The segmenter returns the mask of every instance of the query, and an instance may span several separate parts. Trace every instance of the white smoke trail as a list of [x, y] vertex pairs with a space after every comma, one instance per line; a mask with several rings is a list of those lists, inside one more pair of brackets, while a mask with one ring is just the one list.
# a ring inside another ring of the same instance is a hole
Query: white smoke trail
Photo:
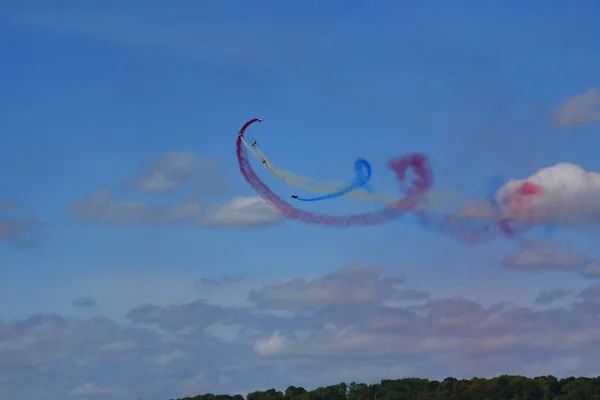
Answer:
[[[242, 136], [242, 141], [245, 146], [256, 159], [261, 162], [270, 173], [280, 180], [292, 187], [321, 195], [326, 194], [333, 194], [347, 189], [352, 182], [346, 181], [325, 181], [299, 175], [293, 173], [277, 167], [264, 153], [255, 141], [251, 146]], [[387, 193], [378, 192], [374, 193], [367, 192], [364, 188], [359, 188], [341, 196], [343, 197], [366, 202], [372, 202], [384, 204], [388, 204], [397, 202], [400, 196], [393, 196]], [[448, 191], [443, 193], [428, 193], [424, 204], [429, 208], [438, 208], [453, 201], [457, 201], [458, 197], [456, 192]]]

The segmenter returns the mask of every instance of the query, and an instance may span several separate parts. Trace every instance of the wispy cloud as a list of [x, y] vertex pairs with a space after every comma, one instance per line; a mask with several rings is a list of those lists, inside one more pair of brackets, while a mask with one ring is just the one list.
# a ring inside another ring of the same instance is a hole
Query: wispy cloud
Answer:
[[600, 272], [599, 261], [593, 258], [587, 257], [581, 254], [574, 249], [558, 242], [547, 242], [533, 241], [524, 243], [518, 252], [514, 254], [506, 256], [502, 262], [503, 265], [512, 269], [516, 269], [540, 271], [545, 270], [553, 270], [574, 271], [586, 276], [595, 278], [600, 277]]
[[96, 301], [93, 298], [89, 297], [79, 297], [73, 300], [73, 306], [81, 308], [85, 308], [92, 307], [96, 305]]
[[178, 15], [176, 23], [171, 20], [169, 7], [146, 7], [142, 13], [138, 10], [129, 12], [122, 8], [118, 10], [105, 9], [70, 11], [41, 11], [13, 16], [9, 21], [14, 25], [49, 32], [60, 35], [82, 36], [95, 40], [113, 43], [117, 45], [170, 51], [218, 63], [234, 64], [239, 66], [256, 67], [268, 67], [274, 58], [284, 62], [300, 61], [310, 52], [310, 47], [301, 45], [287, 24], [272, 21], [279, 25], [277, 35], [273, 35], [273, 23], [268, 30], [258, 21], [254, 22], [244, 19], [230, 21], [234, 25], [247, 26], [254, 31], [252, 37], [229, 34], [227, 29], [222, 29], [222, 23], [217, 23], [203, 7], [197, 11], [197, 18], [192, 18], [187, 22]]
[[203, 287], [216, 287], [234, 284], [242, 281], [245, 279], [241, 276], [225, 275], [217, 279], [209, 278], [202, 278], [196, 282], [195, 286], [198, 290]]
[[574, 126], [590, 123], [599, 122], [600, 120], [600, 92], [596, 87], [592, 87], [583, 93], [576, 94], [567, 100], [559, 107], [554, 116], [554, 124], [559, 127]]
[[74, 388], [67, 393], [70, 397], [71, 396], [79, 398], [83, 397], [88, 398], [92, 397], [95, 398], [103, 398], [115, 396], [124, 396], [120, 391], [99, 386], [93, 382], [86, 382], [79, 385]]
[[284, 218], [261, 198], [256, 196], [246, 197], [236, 197], [231, 200], [217, 203], [206, 203], [191, 198], [175, 204], [160, 206], [140, 201], [114, 201], [110, 189], [103, 189], [89, 196], [83, 200], [74, 201], [70, 207], [71, 214], [83, 222], [97, 222], [117, 227], [145, 224], [158, 224], [191, 223], [197, 226], [210, 228], [227, 227], [252, 228], [280, 224]]
[[0, 221], [0, 240], [7, 240], [15, 238], [20, 235], [25, 233], [31, 229], [35, 227], [43, 226], [44, 224], [38, 221], [32, 220], [19, 220], [5, 219]]
[[104, 188], [98, 191], [81, 200], [74, 201], [70, 206], [71, 214], [82, 221], [99, 222], [115, 226], [123, 226], [148, 223], [161, 224], [167, 224], [189, 219], [193, 220], [200, 215], [203, 208], [202, 204], [196, 200], [183, 201], [183, 202], [166, 206], [159, 206], [140, 201], [117, 201], [113, 199], [113, 192], [109, 189]]
[[259, 227], [275, 225], [283, 222], [284, 217], [264, 201], [261, 197], [255, 196], [248, 196], [244, 197], [236, 197], [229, 201], [208, 206], [207, 211], [203, 218], [199, 221], [200, 225], [207, 227]]
[[146, 195], [169, 194], [181, 194], [186, 186], [192, 185], [192, 193], [177, 201], [158, 205], [149, 200], [126, 201], [116, 200], [112, 189], [107, 188], [101, 189], [81, 200], [74, 200], [70, 206], [70, 213], [82, 222], [97, 222], [117, 227], [144, 224], [160, 224], [191, 223], [200, 227], [246, 227], [250, 228], [274, 225], [283, 221], [283, 217], [258, 196], [235, 197], [226, 201], [208, 202], [206, 197], [213, 194], [222, 194], [228, 184], [226, 177], [217, 166], [214, 160], [201, 159], [189, 152], [172, 152], [149, 161], [144, 170], [136, 179], [127, 180], [121, 187], [133, 189]]
[[0, 241], [5, 240], [24, 240], [27, 233], [36, 228], [42, 227], [48, 224], [34, 219], [20, 217], [15, 215], [15, 212], [23, 209], [22, 205], [14, 202], [4, 201], [0, 201]]
[[200, 158], [194, 153], [187, 151], [169, 152], [163, 156], [150, 160], [138, 177], [125, 182], [123, 186], [134, 188], [145, 194], [168, 194], [180, 190], [188, 184], [192, 184], [195, 191], [200, 195], [220, 193], [227, 187], [227, 180], [219, 168], [217, 160]]

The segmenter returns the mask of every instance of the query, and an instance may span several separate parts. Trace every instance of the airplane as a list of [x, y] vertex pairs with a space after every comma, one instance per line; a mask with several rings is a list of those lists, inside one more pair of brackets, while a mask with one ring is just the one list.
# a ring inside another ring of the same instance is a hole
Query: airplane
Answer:
[[266, 164], [267, 161], [265, 159], [261, 159], [263, 164]]
[[290, 198], [297, 199], [298, 199], [299, 196], [295, 194], [291, 196], [290, 197]]
[[254, 140], [251, 145], [253, 147], [258, 143], [256, 142], [258, 141]]

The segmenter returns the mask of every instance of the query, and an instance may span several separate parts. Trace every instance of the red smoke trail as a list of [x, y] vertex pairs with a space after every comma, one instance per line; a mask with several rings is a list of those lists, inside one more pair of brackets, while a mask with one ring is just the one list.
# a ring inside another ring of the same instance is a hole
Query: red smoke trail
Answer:
[[[424, 198], [424, 194], [431, 189], [433, 182], [433, 173], [425, 155], [415, 153], [392, 159], [388, 163], [388, 167], [395, 172], [396, 180], [401, 184], [405, 183], [407, 170], [411, 169], [416, 176], [408, 188], [404, 189], [405, 197], [389, 206], [380, 212], [374, 212], [343, 216], [320, 214], [297, 209], [275, 194], [256, 174], [251, 167], [248, 159], [246, 150], [242, 142], [242, 138], [247, 128], [254, 123], [262, 120], [255, 118], [245, 123], [240, 130], [236, 144], [236, 152], [240, 171], [252, 188], [257, 192], [272, 206], [289, 219], [341, 228], [358, 225], [373, 225], [386, 223], [402, 215], [407, 211], [413, 210]], [[500, 234], [510, 237], [527, 229], [525, 225], [516, 221], [504, 219], [496, 222], [483, 222], [482, 226], [472, 227], [463, 219], [450, 216], [443, 217], [441, 222], [437, 222], [434, 214], [420, 210], [414, 210], [415, 215], [426, 225], [434, 227], [446, 234], [458, 240], [473, 244], [480, 244], [488, 241]], [[528, 181], [527, 187], [521, 187], [516, 194], [521, 195], [526, 199], [533, 195], [539, 194], [540, 188]]]

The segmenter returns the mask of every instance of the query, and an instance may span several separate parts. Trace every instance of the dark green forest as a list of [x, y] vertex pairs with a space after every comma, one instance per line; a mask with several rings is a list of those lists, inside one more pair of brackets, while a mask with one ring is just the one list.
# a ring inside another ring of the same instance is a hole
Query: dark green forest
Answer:
[[489, 379], [474, 378], [469, 380], [460, 380], [453, 378], [447, 378], [441, 381], [413, 378], [390, 380], [384, 380], [377, 384], [352, 383], [348, 384], [342, 383], [308, 391], [301, 387], [290, 386], [283, 392], [273, 389], [249, 393], [245, 398], [241, 395], [225, 395], [205, 394], [176, 400], [367, 400], [600, 400], [600, 378], [577, 378], [573, 377], [558, 379], [552, 376], [544, 376], [533, 378], [504, 375]]

